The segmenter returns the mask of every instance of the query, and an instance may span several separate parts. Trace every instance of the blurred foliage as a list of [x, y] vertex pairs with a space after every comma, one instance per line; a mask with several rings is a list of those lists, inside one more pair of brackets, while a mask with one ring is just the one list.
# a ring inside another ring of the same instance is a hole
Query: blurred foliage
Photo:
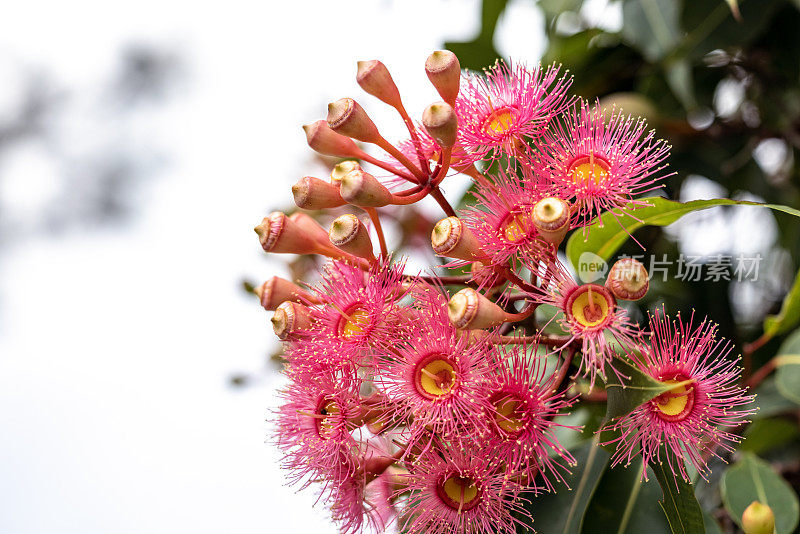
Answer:
[[[530, 0], [544, 15], [547, 46], [541, 62], [563, 64], [574, 77], [572, 92], [606, 107], [614, 106], [643, 117], [673, 146], [663, 195], [671, 199], [694, 200], [688, 186], [693, 181], [721, 191], [717, 196], [800, 208], [800, 0], [619, 0], [606, 3], [577, 0]], [[773, 502], [780, 532], [797, 532], [797, 490], [800, 486], [800, 432], [798, 428], [798, 378], [797, 321], [800, 317], [797, 275], [800, 264], [800, 224], [790, 213], [772, 212], [778, 232], [774, 243], [758, 238], [771, 232], [767, 227], [753, 227], [752, 250], [766, 253], [758, 283], [753, 282], [748, 295], [736, 280], [680, 280], [673, 269], [665, 281], [653, 279], [650, 294], [631, 308], [631, 315], [643, 319], [648, 309], [663, 305], [670, 311], [709, 317], [720, 325], [720, 335], [733, 340], [739, 352], [754, 339], [744, 363], [747, 375], [765, 365], [777, 368], [777, 377], [764, 381], [759, 388], [757, 423], [739, 430], [748, 438], [740, 453], [722, 455], [733, 465], [716, 464], [710, 481], [696, 481], [704, 528], [693, 511], [692, 525], [675, 525], [681, 506], [695, 506], [694, 499], [658, 504], [673, 492], [650, 482], [640, 483], [641, 464], [607, 469], [604, 462], [584, 464], [592, 449], [587, 432], [574, 453], [579, 462], [569, 479], [574, 493], [539, 496], [530, 503], [538, 532], [736, 532], [744, 508], [755, 498]], [[484, 0], [480, 33], [473, 40], [445, 45], [458, 54], [463, 67], [476, 70], [493, 64], [499, 56], [492, 41], [507, 0]], [[634, 229], [635, 241], [626, 237], [608, 247], [610, 256], [650, 254], [675, 260], [683, 250], [686, 231], [670, 232], [663, 224]], [[702, 222], [717, 220], [730, 228], [741, 208], [726, 206], [711, 208]], [[570, 245], [577, 251], [596, 250], [604, 244], [585, 243], [576, 235]], [[621, 25], [614, 27], [612, 14], [621, 16]]]

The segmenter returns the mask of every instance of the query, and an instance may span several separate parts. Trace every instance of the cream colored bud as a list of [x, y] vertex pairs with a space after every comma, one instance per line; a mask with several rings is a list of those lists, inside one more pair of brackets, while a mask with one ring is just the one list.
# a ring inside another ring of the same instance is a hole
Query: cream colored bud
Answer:
[[422, 120], [423, 125], [428, 133], [441, 147], [451, 147], [455, 144], [457, 135], [458, 125], [456, 114], [452, 106], [445, 102], [437, 102], [428, 106], [423, 113]]
[[361, 207], [380, 207], [392, 204], [393, 194], [372, 175], [361, 170], [353, 170], [344, 176], [341, 181], [340, 188], [340, 194], [344, 200], [353, 205]]
[[356, 80], [360, 87], [366, 92], [376, 97], [387, 104], [393, 107], [398, 108], [402, 107], [401, 97], [398, 89], [393, 79], [386, 66], [381, 62], [377, 60], [372, 60], [368, 61], [359, 61]]
[[329, 127], [327, 121], [320, 120], [313, 123], [302, 126], [307, 136], [307, 142], [310, 148], [324, 155], [347, 158], [359, 158], [364, 154], [350, 138], [335, 132]]
[[457, 217], [448, 217], [437, 222], [432, 231], [431, 236], [431, 242], [434, 252], [438, 255], [461, 259], [468, 261], [473, 261], [481, 256], [478, 241], [462, 220]]
[[353, 170], [363, 170], [358, 161], [346, 160], [335, 165], [332, 170], [330, 178], [331, 184], [338, 188], [340, 184], [342, 177]]
[[311, 316], [309, 308], [301, 304], [288, 301], [279, 305], [276, 309], [271, 321], [274, 332], [281, 340], [285, 340], [296, 337], [304, 331], [309, 329], [311, 324]]
[[538, 201], [534, 206], [532, 213], [532, 220], [539, 234], [548, 242], [557, 245], [561, 243], [569, 230], [570, 214], [569, 205], [561, 199], [554, 197], [547, 197]]
[[505, 321], [506, 313], [498, 306], [472, 288], [465, 288], [456, 293], [448, 302], [448, 315], [451, 323], [458, 329], [485, 329], [500, 325]]
[[455, 106], [455, 102], [459, 92], [461, 74], [459, 61], [455, 54], [446, 50], [440, 50], [432, 53], [427, 59], [425, 65], [426, 73], [431, 83], [437, 90], [443, 100], [453, 106]]
[[292, 191], [295, 203], [300, 208], [311, 210], [315, 210], [332, 208], [340, 206], [346, 203], [341, 197], [338, 188], [329, 183], [314, 177], [306, 176], [292, 186]]
[[344, 98], [329, 104], [327, 120], [329, 127], [335, 132], [362, 141], [372, 143], [379, 141], [381, 137], [376, 126], [363, 109], [356, 101], [350, 98]]
[[367, 230], [362, 222], [354, 214], [345, 214], [335, 219], [332, 224], [329, 233], [330, 242], [337, 247], [353, 255], [367, 259], [371, 261], [375, 260], [372, 243]]
[[773, 534], [775, 529], [775, 519], [773, 511], [768, 505], [754, 500], [745, 510], [742, 517], [742, 528], [746, 534]]
[[615, 263], [610, 270], [605, 283], [606, 288], [613, 293], [615, 297], [624, 300], [629, 300], [633, 301], [638, 300], [645, 296], [649, 288], [649, 275], [644, 265], [636, 259], [630, 258], [622, 258]]
[[318, 299], [291, 281], [275, 276], [269, 279], [261, 285], [255, 288], [255, 292], [259, 297], [261, 305], [268, 311], [274, 311], [278, 305], [286, 301], [319, 303]]

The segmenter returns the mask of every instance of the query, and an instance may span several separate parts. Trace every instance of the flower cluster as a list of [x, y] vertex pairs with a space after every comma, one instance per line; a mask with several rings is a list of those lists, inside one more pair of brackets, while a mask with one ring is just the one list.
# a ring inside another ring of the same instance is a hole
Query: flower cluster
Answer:
[[[736, 360], [728, 358], [729, 346], [715, 340], [713, 325], [705, 320], [697, 329], [657, 311], [647, 332], [629, 318], [619, 301], [641, 299], [649, 289], [648, 271], [635, 259], [618, 260], [603, 283], [578, 283], [556, 254], [569, 230], [584, 231], [605, 210], [646, 205], [637, 195], [658, 187], [669, 148], [639, 119], [604, 110], [568, 95], [571, 79], [556, 65], [545, 68], [499, 63], [483, 75], [463, 75], [456, 57], [450, 52], [434, 52], [425, 63], [426, 74], [443, 99], [425, 108], [420, 125], [410, 119], [391, 75], [380, 61], [359, 62], [357, 81], [365, 91], [396, 109], [408, 128], [409, 138], [392, 145], [355, 100], [347, 98], [330, 104], [328, 118], [305, 127], [309, 145], [318, 152], [340, 158], [328, 181], [306, 176], [291, 188], [297, 206], [312, 211], [350, 206], [354, 212], [335, 217], [327, 231], [305, 212], [269, 214], [255, 229], [266, 252], [317, 255], [328, 258], [314, 280], [298, 284], [275, 276], [256, 289], [263, 307], [274, 312], [272, 327], [284, 344], [288, 382], [277, 417], [276, 441], [294, 483], [316, 486], [342, 531], [381, 530], [394, 520], [404, 532], [461, 533], [510, 532], [532, 520], [528, 501], [541, 492], [563, 490], [574, 458], [559, 442], [556, 432], [581, 430], [558, 421], [578, 401], [569, 384], [586, 376], [589, 389], [601, 381], [629, 379], [616, 363], [621, 359], [664, 385], [663, 393], [614, 422], [615, 462], [660, 460], [661, 446], [669, 448], [675, 472], [685, 477], [684, 455], [702, 472], [706, 469], [701, 450], [738, 439], [724, 428], [736, 427], [751, 412], [744, 407], [751, 399], [737, 385]], [[410, 271], [400, 256], [389, 252], [378, 209], [393, 210], [431, 196], [447, 216], [431, 226], [431, 248], [467, 274], [443, 276]], [[439, 187], [459, 174], [474, 182], [475, 202], [456, 213]], [[381, 159], [363, 151], [354, 141], [377, 145], [389, 156]], [[551, 311], [547, 325], [536, 325], [538, 309]], [[544, 332], [558, 326], [563, 334]]]

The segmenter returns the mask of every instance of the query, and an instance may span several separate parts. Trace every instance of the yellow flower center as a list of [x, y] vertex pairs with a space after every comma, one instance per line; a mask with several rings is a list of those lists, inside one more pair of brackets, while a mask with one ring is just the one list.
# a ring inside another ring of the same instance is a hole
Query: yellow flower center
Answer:
[[526, 414], [524, 410], [525, 406], [525, 402], [514, 394], [501, 393], [491, 400], [494, 407], [495, 413], [494, 417], [496, 425], [505, 433], [511, 435], [515, 435], [523, 431], [527, 425]]
[[454, 473], [438, 484], [437, 488], [437, 492], [441, 500], [448, 506], [456, 510], [463, 511], [472, 509], [479, 504], [481, 499], [480, 490], [476, 482], [472, 478]]
[[573, 323], [585, 328], [591, 328], [596, 327], [604, 323], [609, 317], [613, 301], [608, 294], [608, 290], [601, 286], [594, 284], [587, 284], [578, 287], [568, 299], [567, 304], [567, 314], [571, 319]]
[[500, 229], [504, 238], [512, 243], [518, 243], [526, 239], [530, 233], [533, 226], [529, 213], [510, 213], [502, 223]]
[[486, 119], [484, 122], [484, 131], [488, 134], [502, 135], [510, 131], [513, 127], [515, 123], [515, 115], [512, 109], [513, 108], [505, 107], [493, 111]]
[[[691, 384], [683, 384], [669, 390], [653, 399], [652, 403], [657, 410], [657, 414], [663, 419], [667, 421], [674, 422], [682, 420], [689, 415], [693, 407], [695, 392]], [[679, 384], [685, 381], [675, 378], [661, 381], [667, 384]]]
[[593, 185], [599, 185], [606, 180], [610, 172], [610, 167], [606, 161], [596, 156], [590, 155], [575, 160], [570, 166], [567, 173], [573, 183], [579, 186]]
[[337, 424], [337, 420], [341, 414], [341, 409], [338, 403], [333, 400], [323, 400], [320, 404], [317, 410], [317, 431], [321, 438], [328, 439], [332, 437], [335, 432]]
[[418, 364], [415, 373], [415, 382], [418, 392], [422, 395], [433, 400], [448, 396], [456, 387], [458, 377], [455, 364], [444, 356], [438, 355], [432, 355]]
[[364, 332], [365, 328], [369, 325], [370, 321], [369, 313], [364, 308], [356, 307], [350, 310], [343, 316], [339, 326], [339, 332], [340, 336], [346, 339], [350, 339], [355, 336]]

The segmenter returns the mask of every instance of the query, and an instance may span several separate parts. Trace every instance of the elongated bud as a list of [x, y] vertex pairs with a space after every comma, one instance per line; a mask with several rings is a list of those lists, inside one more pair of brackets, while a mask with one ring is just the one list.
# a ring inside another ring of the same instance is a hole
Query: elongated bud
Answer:
[[327, 121], [329, 126], [333, 131], [364, 142], [374, 143], [381, 139], [381, 137], [376, 126], [363, 109], [356, 101], [350, 98], [343, 98], [328, 105], [328, 112]]
[[350, 138], [335, 132], [329, 127], [327, 121], [323, 120], [302, 126], [307, 136], [307, 142], [310, 148], [324, 155], [347, 158], [359, 158], [364, 154]]
[[392, 193], [372, 175], [361, 170], [353, 170], [342, 178], [340, 186], [340, 193], [343, 199], [349, 203], [361, 207], [382, 207], [392, 203]]
[[255, 292], [259, 297], [261, 305], [268, 311], [274, 311], [278, 305], [285, 301], [290, 301], [299, 303], [303, 301], [317, 303], [318, 299], [291, 281], [275, 276], [269, 279], [261, 285], [255, 288]]
[[775, 518], [772, 509], [767, 505], [757, 501], [753, 501], [745, 510], [742, 517], [742, 528], [746, 534], [773, 534], [775, 529]]
[[318, 244], [328, 244], [327, 231], [312, 217], [304, 213], [297, 212], [288, 217], [292, 221], [308, 235], [314, 239]]
[[354, 214], [345, 214], [335, 219], [332, 224], [328, 235], [331, 243], [342, 250], [371, 261], [375, 260], [372, 244], [368, 232], [361, 221]]
[[472, 288], [464, 288], [457, 293], [448, 301], [448, 315], [451, 322], [457, 329], [485, 329], [500, 325], [505, 321], [506, 313], [498, 306]]
[[294, 302], [286, 301], [279, 305], [276, 309], [271, 321], [274, 332], [281, 340], [286, 340], [293, 337], [297, 337], [297, 335], [310, 328], [311, 322], [311, 316], [309, 308], [301, 304]]
[[371, 60], [369, 61], [359, 61], [356, 80], [360, 87], [366, 92], [376, 97], [390, 106], [397, 108], [402, 107], [401, 97], [398, 89], [393, 79], [386, 66], [381, 62], [377, 60]]
[[295, 203], [299, 207], [304, 209], [313, 210], [332, 208], [340, 206], [346, 203], [341, 197], [338, 188], [329, 183], [314, 177], [306, 176], [292, 186], [292, 191]]
[[258, 236], [263, 249], [267, 252], [280, 253], [309, 254], [317, 252], [319, 248], [317, 239], [294, 221], [283, 213], [275, 211], [270, 214], [254, 229]]
[[536, 227], [539, 234], [549, 243], [557, 245], [561, 243], [569, 230], [570, 214], [569, 205], [561, 199], [554, 197], [546, 197], [535, 204], [533, 209], [532, 216], [533, 222]]
[[476, 238], [462, 220], [457, 217], [453, 216], [438, 221], [432, 230], [431, 237], [432, 248], [437, 255], [461, 259], [468, 261], [473, 261], [481, 256], [479, 244]]
[[363, 170], [357, 161], [350, 160], [346, 160], [339, 163], [333, 167], [330, 178], [331, 184], [338, 188], [340, 184], [342, 177], [353, 170]]
[[453, 106], [459, 93], [460, 79], [461, 74], [459, 61], [455, 54], [446, 50], [440, 50], [432, 53], [427, 59], [425, 65], [426, 73], [431, 83], [437, 90], [443, 100]]
[[422, 120], [423, 125], [428, 133], [441, 147], [450, 147], [455, 145], [458, 126], [456, 114], [452, 106], [445, 102], [437, 102], [428, 106], [423, 113]]
[[605, 283], [606, 288], [612, 292], [614, 296], [620, 299], [633, 301], [638, 300], [645, 296], [649, 288], [649, 276], [647, 270], [643, 264], [637, 260], [632, 258], [622, 258], [615, 263], [610, 270]]
[[470, 272], [474, 281], [486, 288], [493, 288], [502, 285], [506, 280], [504, 276], [500, 273], [500, 269], [492, 266], [486, 266], [478, 260], [471, 263]]

